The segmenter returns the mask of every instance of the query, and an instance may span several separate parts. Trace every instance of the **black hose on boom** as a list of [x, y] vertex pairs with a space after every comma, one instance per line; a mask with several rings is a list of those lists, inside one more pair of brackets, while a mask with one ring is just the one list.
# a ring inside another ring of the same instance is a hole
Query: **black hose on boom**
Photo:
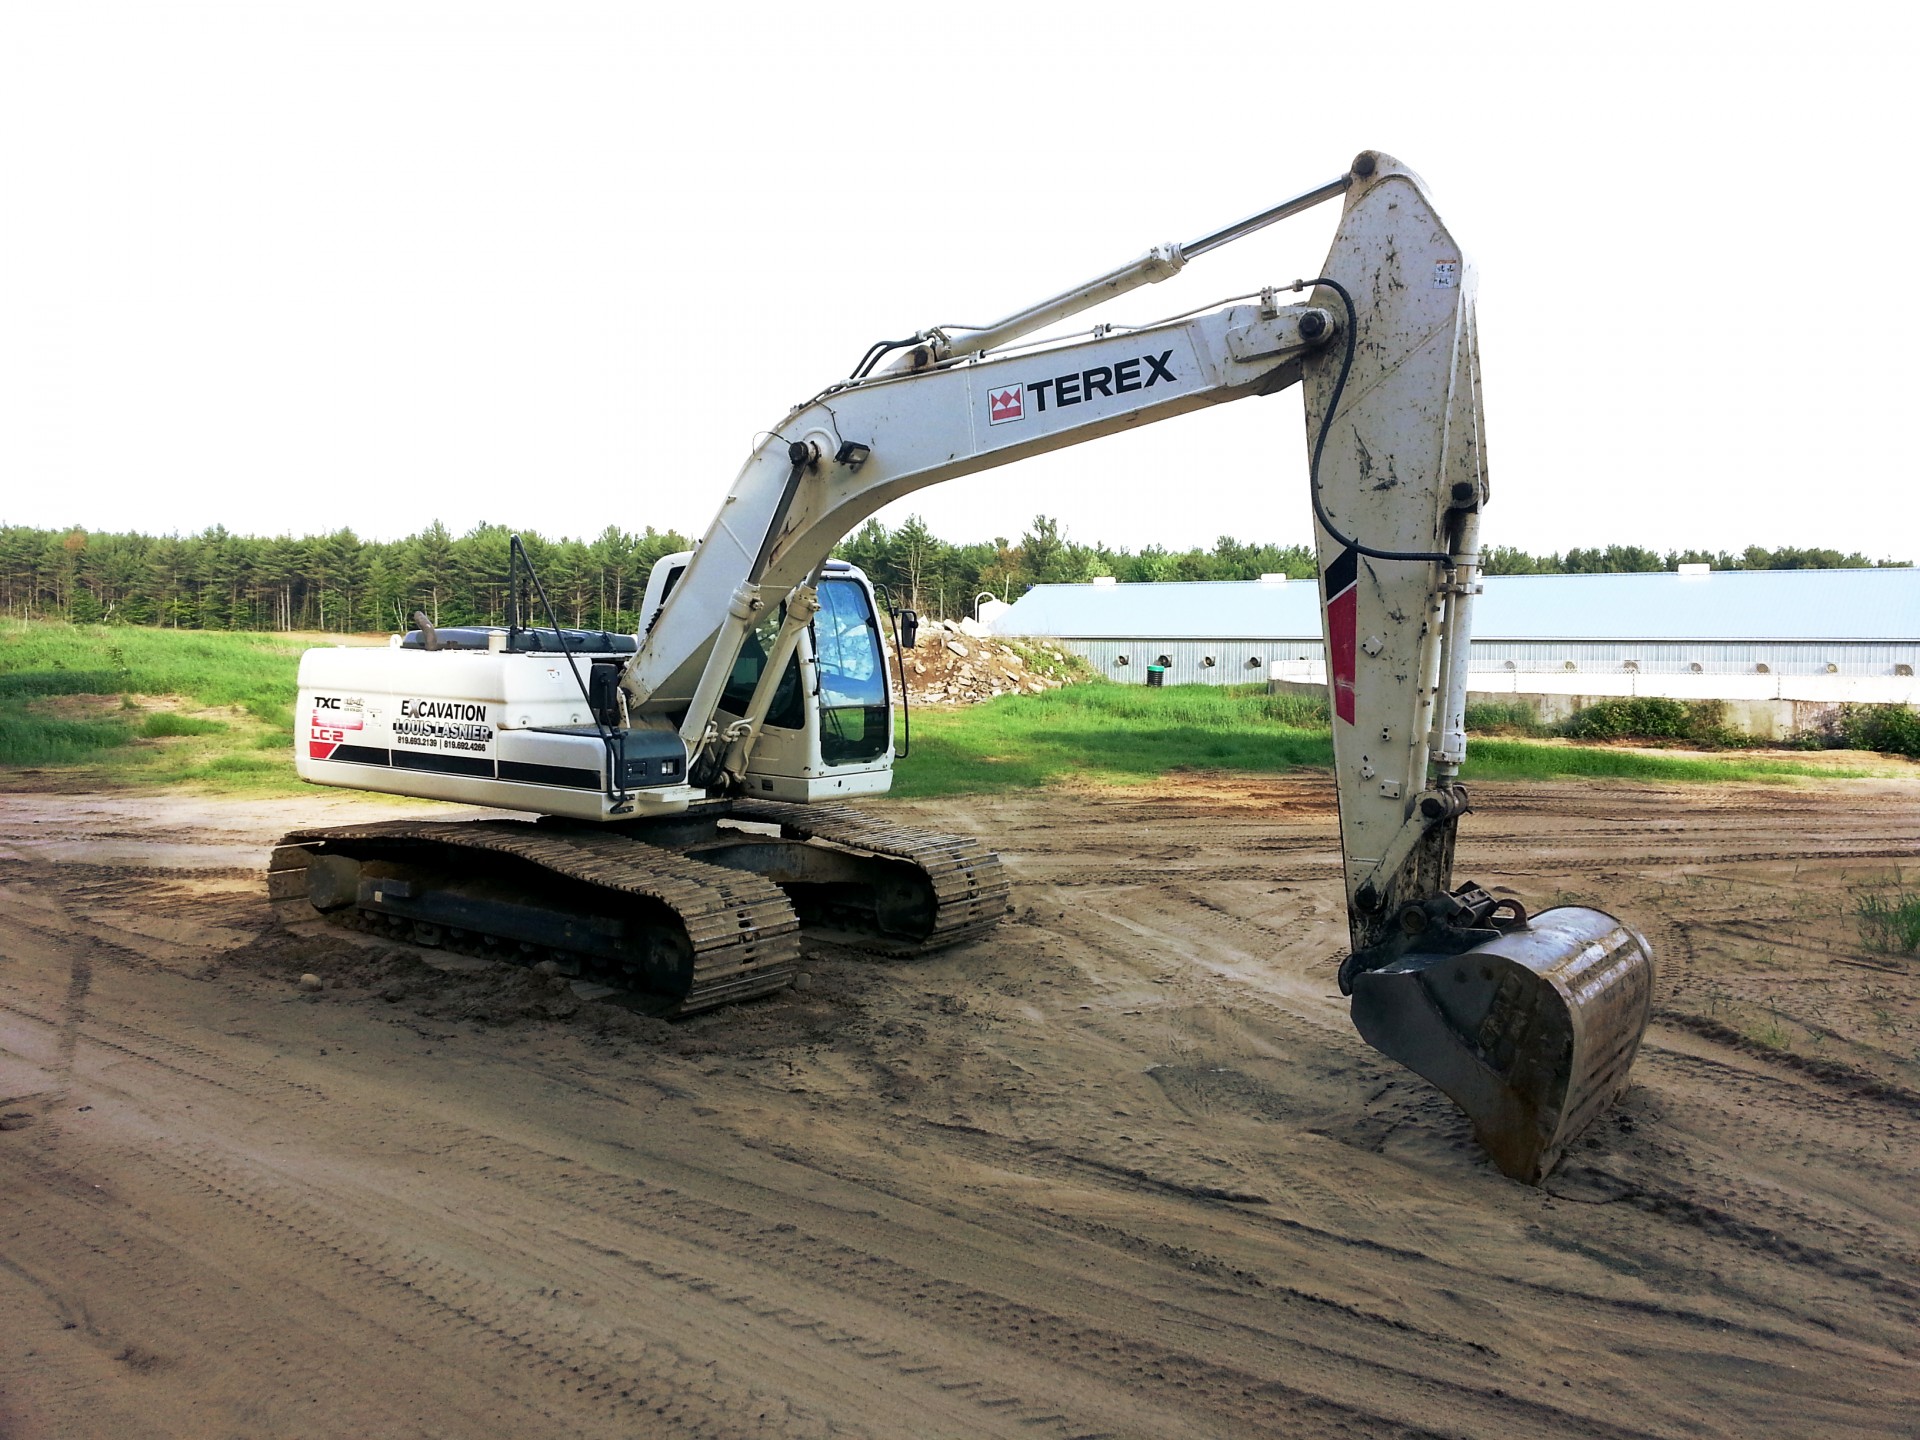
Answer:
[[1343, 534], [1328, 517], [1321, 497], [1320, 478], [1321, 457], [1351, 370], [1356, 348], [1356, 310], [1349, 291], [1336, 280], [1321, 275], [1309, 280], [1296, 280], [1292, 288], [1296, 293], [1308, 286], [1326, 286], [1338, 295], [1345, 309], [1344, 350], [1340, 368], [1326, 407], [1310, 459], [1310, 496], [1316, 518], [1331, 537], [1344, 547], [1371, 558], [1396, 561], [1453, 563], [1453, 556], [1443, 552], [1398, 551], [1373, 548]]
[[924, 337], [920, 334], [900, 340], [875, 342], [868, 350], [851, 374], [849, 379], [858, 380], [866, 377], [881, 358], [892, 351], [919, 343]]

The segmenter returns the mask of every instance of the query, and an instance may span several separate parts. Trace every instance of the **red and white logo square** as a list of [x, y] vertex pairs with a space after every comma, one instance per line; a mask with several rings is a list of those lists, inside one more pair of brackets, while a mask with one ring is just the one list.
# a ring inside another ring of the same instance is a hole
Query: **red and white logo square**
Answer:
[[988, 392], [988, 422], [990, 426], [1022, 419], [1024, 406], [1024, 384], [1018, 384]]

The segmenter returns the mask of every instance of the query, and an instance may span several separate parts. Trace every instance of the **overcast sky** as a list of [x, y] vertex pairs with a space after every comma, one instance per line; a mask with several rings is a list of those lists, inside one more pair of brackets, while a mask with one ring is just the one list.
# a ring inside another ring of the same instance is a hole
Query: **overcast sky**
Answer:
[[[0, 7], [0, 523], [175, 531], [409, 533], [434, 519], [593, 535], [609, 524], [703, 532], [757, 433], [852, 366], [869, 342], [944, 321], [985, 322], [1170, 240], [1184, 240], [1339, 174], [1359, 148], [1387, 149], [1421, 172], [1477, 265], [1493, 499], [1486, 538], [1518, 546], [1819, 544], [1920, 560], [1920, 507], [1907, 435], [1916, 383], [1911, 99], [1916, 32], [1903, 7], [1730, 5], [878, 4], [31, 4]], [[948, 539], [1015, 537], [1042, 511], [1078, 540], [1180, 548], [1222, 535], [1304, 542], [1310, 532], [1298, 391], [1217, 409], [923, 492], [881, 516], [919, 512]], [[1317, 271], [1338, 212], [1330, 205], [1209, 256], [1093, 317], [1139, 322]]]

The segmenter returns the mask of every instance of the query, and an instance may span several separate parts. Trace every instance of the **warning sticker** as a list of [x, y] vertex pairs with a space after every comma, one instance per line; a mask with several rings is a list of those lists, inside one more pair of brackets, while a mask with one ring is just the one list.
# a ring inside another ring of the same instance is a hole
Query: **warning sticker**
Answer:
[[1435, 262], [1433, 284], [1433, 288], [1457, 288], [1460, 262], [1455, 260], [1440, 260]]

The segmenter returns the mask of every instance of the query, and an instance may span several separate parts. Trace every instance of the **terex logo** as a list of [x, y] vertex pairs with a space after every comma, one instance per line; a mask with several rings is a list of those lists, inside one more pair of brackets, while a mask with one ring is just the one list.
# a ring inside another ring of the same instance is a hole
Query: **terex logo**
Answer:
[[1024, 385], [1014, 385], [1001, 390], [990, 392], [988, 396], [989, 408], [988, 425], [996, 425], [1023, 418]]
[[[1080, 372], [1029, 383], [1037, 402], [1037, 409], [1043, 412], [1048, 408], [1048, 389], [1052, 390], [1055, 404], [1060, 407], [1081, 403], [1096, 396], [1111, 396], [1149, 388], [1161, 381], [1174, 382], [1177, 378], [1168, 366], [1173, 352], [1169, 349], [1158, 356], [1141, 356], [1110, 366], [1097, 366]], [[1141, 373], [1143, 365], [1147, 369], [1144, 378]]]
[[1031, 393], [1036, 411], [1044, 413], [1051, 407], [1060, 409], [1102, 397], [1110, 398], [1147, 389], [1161, 382], [1175, 383], [1179, 378], [1171, 368], [1172, 349], [1153, 355], [1142, 355], [1111, 365], [1095, 366], [1079, 371], [993, 390], [988, 393], [988, 424], [995, 425], [1024, 418], [1026, 393]]

